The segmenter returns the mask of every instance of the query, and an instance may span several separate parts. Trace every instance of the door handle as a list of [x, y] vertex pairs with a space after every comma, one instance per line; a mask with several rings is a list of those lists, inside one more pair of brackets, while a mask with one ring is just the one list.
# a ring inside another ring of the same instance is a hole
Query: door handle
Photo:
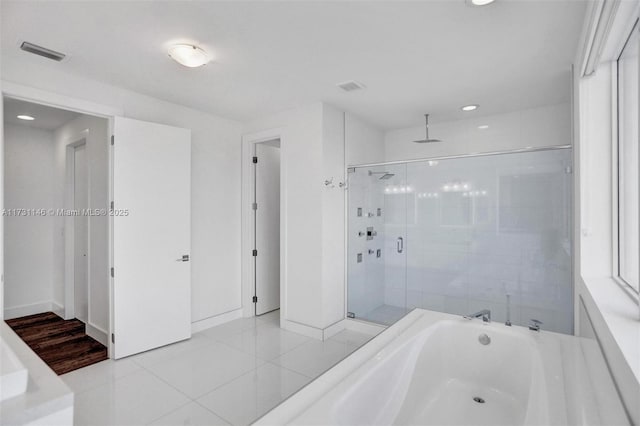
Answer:
[[397, 242], [397, 251], [398, 253], [402, 253], [403, 252], [404, 244], [403, 239], [402, 237], [398, 237]]
[[184, 255], [180, 258], [175, 260], [178, 262], [188, 262], [190, 260], [190, 256], [188, 255]]

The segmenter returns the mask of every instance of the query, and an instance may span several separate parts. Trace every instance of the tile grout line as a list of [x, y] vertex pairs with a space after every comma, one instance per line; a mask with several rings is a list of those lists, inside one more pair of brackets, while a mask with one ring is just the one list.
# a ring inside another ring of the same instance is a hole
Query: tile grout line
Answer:
[[184, 396], [190, 401], [194, 401], [194, 399], [189, 396], [179, 389], [175, 387], [175, 386], [168, 382], [164, 379], [156, 374], [154, 372], [143, 366], [141, 366], [141, 369], [155, 377], [159, 380], [178, 392], [179, 393]]
[[[277, 327], [281, 331], [294, 334], [300, 336], [305, 337], [307, 340], [297, 344], [292, 347], [284, 352], [281, 353], [277, 356], [272, 359], [278, 358], [289, 352], [293, 351], [295, 349], [315, 340], [315, 339], [296, 333]], [[239, 349], [233, 346], [226, 342], [219, 340], [215, 340], [219, 343], [223, 344], [228, 347], [242, 352], [247, 355], [254, 356], [259, 359], [265, 362], [273, 361], [258, 356], [256, 353], [250, 353], [243, 349]]]
[[[80, 391], [76, 391], [72, 389], [70, 385], [63, 379], [62, 379], [65, 383], [76, 395], [88, 392], [109, 384], [110, 380], [105, 381], [104, 383], [101, 383]], [[136, 363], [132, 360], [129, 360], [134, 363], [138, 368], [134, 370], [124, 374], [122, 376], [113, 378], [113, 382], [122, 379], [140, 371], [143, 367]], [[118, 361], [112, 359], [108, 359], [107, 362], [111, 361], [114, 363]], [[79, 369], [72, 372], [66, 374], [74, 373], [76, 371], [82, 371]], [[92, 366], [88, 366], [84, 368], [91, 367]], [[93, 365], [98, 365], [97, 363]]]
[[282, 368], [283, 369], [300, 375], [311, 380], [312, 381], [318, 378], [320, 376], [312, 377], [308, 375], [292, 369], [275, 363], [271, 361], [266, 362], [276, 367]]
[[[168, 347], [169, 345], [162, 347], [153, 349], [137, 354], [130, 356], [133, 358], [130, 360], [140, 367], [149, 370], [145, 366], [138, 361], [134, 358], [144, 353], [150, 352], [164, 348]], [[156, 362], [151, 362], [150, 365], [158, 364], [164, 362], [172, 360], [184, 354], [185, 353], [178, 353]], [[218, 343], [218, 342], [207, 337], [208, 342], [199, 347], [194, 348], [196, 351], [206, 347], [210, 346], [214, 343]], [[176, 342], [177, 344], [184, 343], [191, 340], [185, 340], [180, 342]]]
[[223, 420], [224, 421], [229, 425], [234, 425], [233, 422], [230, 421], [226, 418], [207, 407], [206, 407], [199, 402], [198, 401], [194, 401], [197, 405], [208, 411], [212, 413]]
[[173, 410], [158, 417], [153, 419], [150, 421], [145, 423], [145, 425], [149, 425], [155, 422], [156, 421], [161, 419], [172, 414], [181, 409], [194, 402], [195, 401], [190, 400], [189, 401], [182, 405], [181, 405]]
[[[171, 413], [183, 407], [192, 402], [200, 405], [217, 416], [221, 418], [230, 425], [234, 424], [228, 420], [214, 411], [208, 408], [203, 406], [197, 400], [214, 391], [225, 385], [230, 383], [235, 380], [257, 369], [257, 366], [248, 371], [208, 391], [203, 394], [193, 398], [183, 392], [153, 372], [142, 366], [142, 370], [143, 369], [159, 379], [160, 380], [186, 397], [190, 401], [175, 410], [171, 411]], [[169, 412], [161, 417], [170, 414]], [[160, 417], [152, 421], [160, 419]]]

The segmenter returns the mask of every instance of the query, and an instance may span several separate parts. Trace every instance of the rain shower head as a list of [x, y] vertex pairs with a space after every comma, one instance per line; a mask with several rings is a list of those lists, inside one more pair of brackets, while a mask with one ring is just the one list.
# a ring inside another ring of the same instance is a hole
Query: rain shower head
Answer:
[[415, 143], [425, 143], [442, 142], [441, 140], [432, 138], [430, 140], [429, 135], [429, 124], [428, 117], [429, 119], [429, 114], [425, 114], [425, 119], [426, 123], [425, 127], [426, 131], [426, 135], [425, 139], [412, 141]]
[[369, 176], [376, 175], [381, 175], [379, 178], [379, 180], [385, 180], [389, 179], [394, 176], [395, 176], [395, 174], [386, 172], [385, 171], [381, 172], [374, 172], [370, 170], [369, 173], [368, 171]]

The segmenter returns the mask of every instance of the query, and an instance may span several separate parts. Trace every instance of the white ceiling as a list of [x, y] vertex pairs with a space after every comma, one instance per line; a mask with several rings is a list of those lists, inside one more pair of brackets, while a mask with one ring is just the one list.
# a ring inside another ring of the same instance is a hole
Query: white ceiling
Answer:
[[[487, 7], [470, 7], [464, 0], [291, 2], [204, 1], [200, 2], [168, 1], [133, 2], [129, 1], [35, 2], [2, 0], [2, 55], [28, 55], [18, 49], [19, 41], [26, 40], [71, 55], [68, 61], [55, 65], [72, 72], [233, 119], [248, 120], [321, 99], [353, 113], [386, 130], [422, 124], [422, 113], [431, 112], [434, 123], [469, 117], [458, 108], [469, 103], [479, 103], [482, 108], [471, 114], [486, 115], [569, 101], [570, 64], [574, 58], [587, 0], [499, 0]], [[169, 42], [196, 42], [217, 57], [217, 61], [197, 69], [182, 68], [166, 56]], [[344, 93], [334, 84], [352, 79], [362, 82], [368, 87], [364, 91]]]
[[[4, 98], [4, 117], [5, 123], [27, 126], [47, 130], [53, 130], [57, 129], [63, 125], [81, 115], [74, 112], [46, 106], [9, 98]], [[16, 118], [18, 115], [29, 115], [36, 119], [32, 121], [27, 121]]]

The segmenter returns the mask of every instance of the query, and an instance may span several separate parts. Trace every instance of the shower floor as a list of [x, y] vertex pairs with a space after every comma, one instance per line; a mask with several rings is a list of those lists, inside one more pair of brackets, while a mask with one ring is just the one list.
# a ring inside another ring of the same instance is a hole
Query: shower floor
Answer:
[[384, 304], [368, 312], [363, 315], [355, 316], [357, 318], [376, 323], [386, 325], [390, 325], [396, 322], [408, 313], [411, 310], [407, 309], [407, 308]]

